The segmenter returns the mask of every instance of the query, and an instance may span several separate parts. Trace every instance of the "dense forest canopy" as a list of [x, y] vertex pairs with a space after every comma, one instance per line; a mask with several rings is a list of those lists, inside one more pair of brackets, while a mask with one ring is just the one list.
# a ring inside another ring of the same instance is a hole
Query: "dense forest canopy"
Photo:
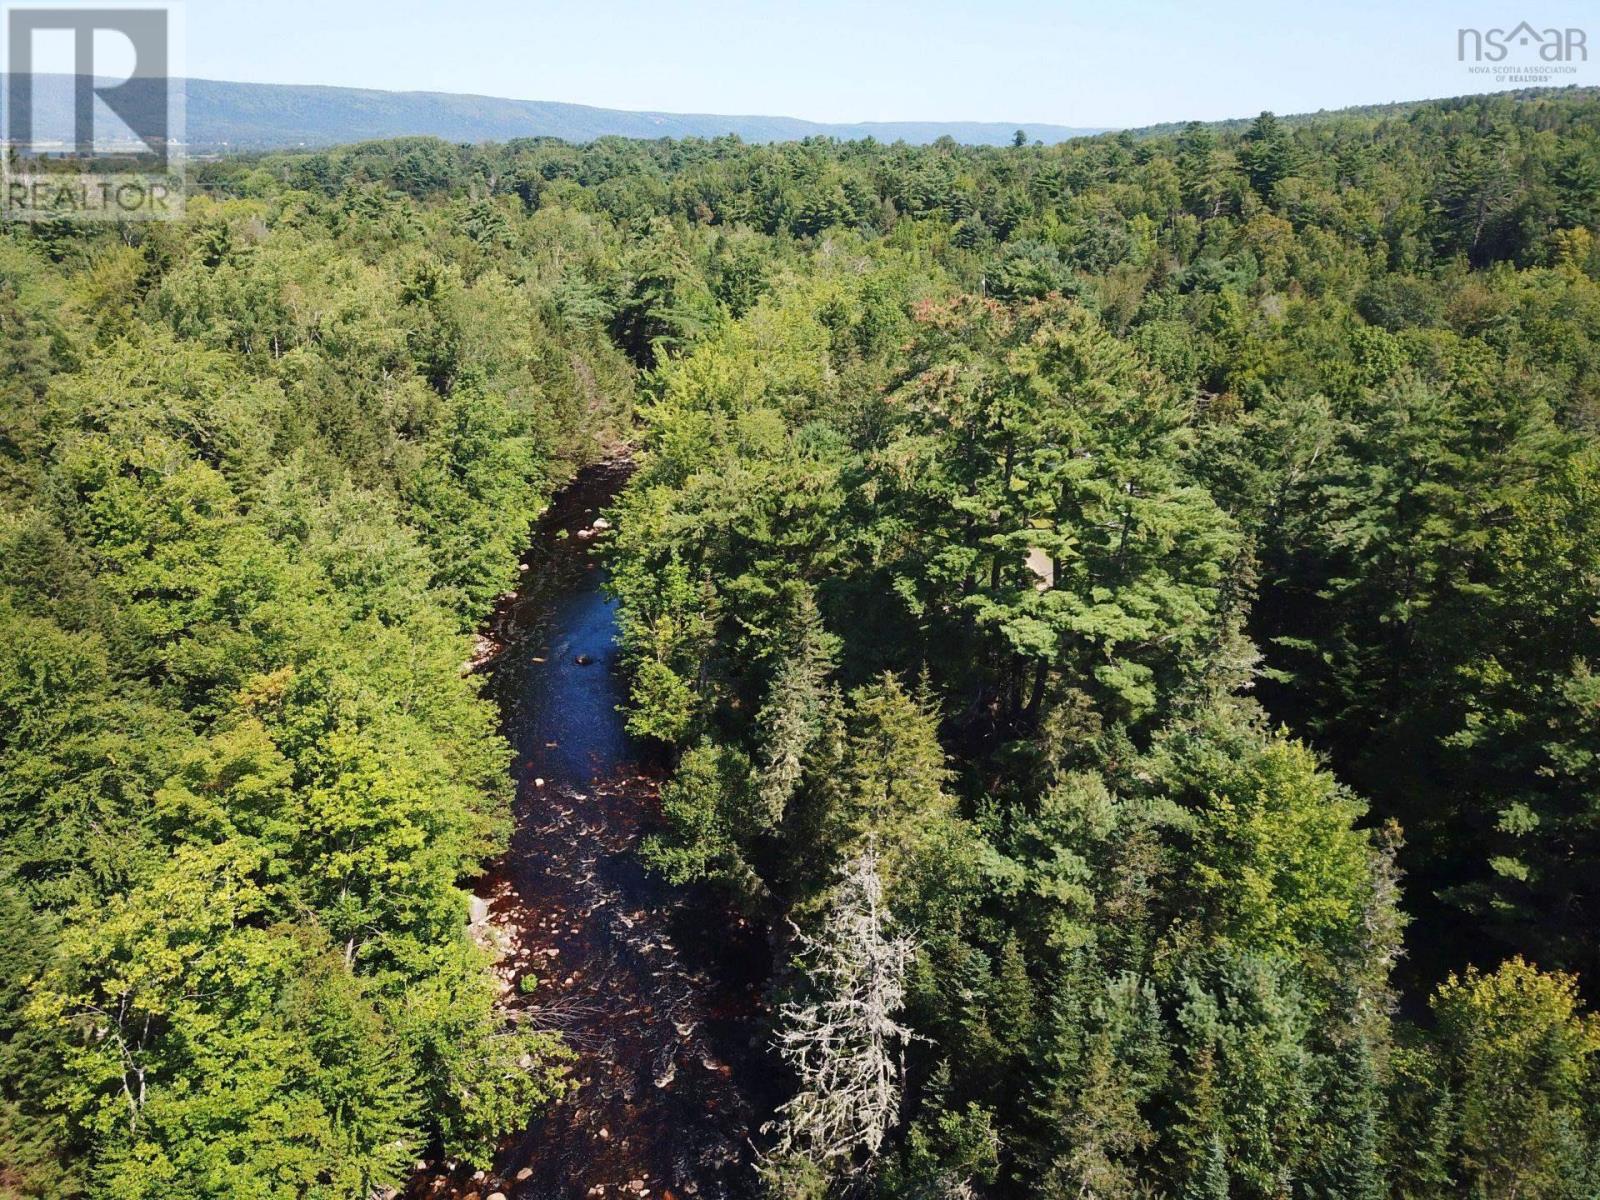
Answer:
[[639, 465], [602, 540], [621, 614], [634, 732], [668, 746], [673, 764], [648, 862], [673, 881], [708, 880], [773, 929], [775, 1030], [789, 1085], [761, 1156], [762, 1183], [777, 1197], [1591, 1197], [1600, 1182], [1600, 580], [1600, 95], [1575, 89], [1041, 145], [556, 141], [461, 147], [422, 138], [203, 164], [181, 225], [9, 228], [0, 240], [0, 962], [0, 1187], [19, 1195], [367, 1197], [429, 1150], [480, 1163], [560, 1087], [569, 1048], [497, 1010], [487, 954], [467, 936], [465, 882], [506, 842], [506, 746], [462, 661], [550, 489], [619, 438], [634, 441]]

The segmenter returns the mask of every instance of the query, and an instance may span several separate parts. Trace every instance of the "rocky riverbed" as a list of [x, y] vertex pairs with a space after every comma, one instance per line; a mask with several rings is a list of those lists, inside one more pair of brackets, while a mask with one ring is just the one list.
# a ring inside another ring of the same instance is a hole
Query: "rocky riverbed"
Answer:
[[770, 1108], [773, 1064], [767, 1055], [761, 993], [768, 948], [765, 935], [704, 891], [668, 887], [639, 863], [638, 843], [658, 819], [659, 758], [629, 738], [618, 709], [626, 690], [618, 674], [615, 615], [594, 548], [608, 526], [601, 512], [628, 476], [628, 463], [615, 461], [587, 469], [557, 497], [539, 523], [520, 591], [499, 609], [480, 654], [516, 753], [516, 829], [509, 851], [478, 883], [474, 932], [498, 949], [506, 1002], [528, 1020], [559, 1032], [575, 1053], [570, 1094], [506, 1144], [491, 1171], [432, 1164], [412, 1181], [411, 1196], [522, 1200], [580, 1197], [692, 1197], [731, 1200], [753, 1193], [751, 1140]]

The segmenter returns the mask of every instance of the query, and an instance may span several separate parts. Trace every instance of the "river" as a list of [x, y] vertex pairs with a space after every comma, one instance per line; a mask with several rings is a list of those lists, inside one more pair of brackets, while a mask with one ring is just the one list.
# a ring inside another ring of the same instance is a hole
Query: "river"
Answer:
[[[488, 914], [479, 928], [507, 948], [498, 969], [509, 986], [505, 1002], [560, 1033], [575, 1052], [572, 1092], [505, 1146], [490, 1172], [422, 1173], [408, 1190], [411, 1196], [487, 1197], [497, 1190], [517, 1200], [645, 1196], [734, 1200], [754, 1193], [750, 1142], [771, 1106], [772, 1064], [766, 1055], [761, 993], [768, 948], [764, 935], [703, 891], [672, 888], [641, 866], [637, 843], [658, 820], [659, 757], [627, 735], [619, 708], [626, 691], [617, 669], [617, 622], [596, 555], [594, 522], [627, 479], [628, 464], [611, 462], [588, 468], [556, 496], [536, 527], [520, 591], [495, 614], [488, 689], [500, 702], [515, 755], [516, 824], [509, 850], [477, 884]], [[539, 980], [530, 995], [518, 986], [529, 972]]]

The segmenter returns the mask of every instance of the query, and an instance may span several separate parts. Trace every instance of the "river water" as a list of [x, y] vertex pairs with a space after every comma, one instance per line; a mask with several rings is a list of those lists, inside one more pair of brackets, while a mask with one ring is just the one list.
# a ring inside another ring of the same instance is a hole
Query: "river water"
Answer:
[[[494, 937], [507, 951], [498, 968], [508, 987], [506, 1003], [561, 1034], [574, 1051], [574, 1091], [505, 1145], [492, 1172], [423, 1173], [412, 1183], [411, 1196], [487, 1197], [497, 1190], [516, 1200], [646, 1196], [732, 1200], [754, 1194], [750, 1142], [770, 1108], [773, 1067], [766, 1053], [761, 994], [768, 949], [764, 935], [707, 893], [670, 887], [643, 867], [635, 851], [658, 818], [659, 758], [627, 735], [618, 707], [626, 693], [617, 669], [617, 621], [595, 553], [594, 522], [627, 479], [628, 465], [615, 462], [589, 468], [556, 497], [536, 528], [521, 591], [496, 613], [492, 632], [498, 655], [488, 667], [490, 692], [500, 700], [515, 753], [516, 826], [509, 850], [475, 888], [489, 906], [479, 936]], [[528, 995], [519, 984], [530, 973], [539, 981]]]

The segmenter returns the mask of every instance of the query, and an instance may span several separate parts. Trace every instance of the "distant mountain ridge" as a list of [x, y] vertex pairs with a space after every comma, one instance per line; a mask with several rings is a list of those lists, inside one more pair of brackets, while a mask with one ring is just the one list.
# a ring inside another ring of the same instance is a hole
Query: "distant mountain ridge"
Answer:
[[[945, 136], [971, 144], [1006, 144], [1020, 127], [1030, 138], [1052, 143], [1106, 130], [1024, 122], [949, 122], [933, 121], [822, 123], [781, 116], [696, 114], [616, 110], [577, 104], [426, 91], [398, 92], [333, 86], [244, 83], [193, 78], [186, 81], [186, 142], [193, 151], [278, 149], [297, 146], [318, 147], [414, 135], [430, 135], [454, 142], [470, 143], [542, 136], [584, 143], [607, 135], [643, 139], [737, 136], [749, 142], [790, 141], [816, 136], [924, 144]], [[35, 77], [35, 137], [66, 140], [71, 136], [71, 75], [40, 75]]]

